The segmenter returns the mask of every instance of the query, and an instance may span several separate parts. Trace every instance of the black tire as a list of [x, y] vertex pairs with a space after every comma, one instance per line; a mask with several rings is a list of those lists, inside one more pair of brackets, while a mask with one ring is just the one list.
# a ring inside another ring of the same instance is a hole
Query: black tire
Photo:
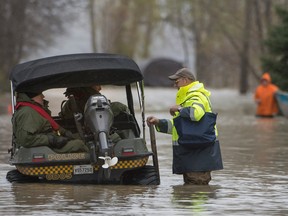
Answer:
[[124, 175], [122, 180], [123, 184], [132, 185], [158, 185], [160, 184], [160, 180], [157, 174], [156, 170], [154, 166], [145, 166], [145, 167], [135, 170], [126, 172]]
[[39, 182], [39, 178], [38, 177], [25, 175], [21, 173], [18, 170], [14, 169], [16, 170], [12, 170], [8, 171], [7, 176], [6, 174], [6, 178], [9, 182], [13, 183], [11, 182], [17, 182], [21, 183], [28, 182]]

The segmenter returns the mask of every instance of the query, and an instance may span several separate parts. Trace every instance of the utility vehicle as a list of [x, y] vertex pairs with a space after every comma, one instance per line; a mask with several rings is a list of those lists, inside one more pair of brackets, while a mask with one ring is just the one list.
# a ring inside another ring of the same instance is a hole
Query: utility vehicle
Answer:
[[[115, 118], [112, 113], [109, 101], [104, 95], [93, 95], [88, 99], [83, 116], [78, 113], [74, 113], [74, 119], [63, 119], [59, 116], [51, 116], [59, 125], [75, 133], [79, 133], [85, 143], [89, 148], [89, 152], [56, 154], [51, 148], [44, 146], [29, 148], [17, 147], [13, 133], [12, 146], [9, 150], [11, 155], [9, 163], [16, 168], [8, 172], [6, 178], [11, 182], [47, 182], [103, 184], [121, 184], [154, 185], [160, 184], [160, 179], [156, 145], [154, 128], [150, 127], [148, 131], [150, 138], [151, 146], [147, 145], [145, 130], [145, 112], [143, 76], [137, 64], [131, 59], [122, 55], [103, 53], [83, 53], [48, 57], [18, 64], [12, 70], [10, 74], [11, 90], [13, 113], [17, 102], [16, 98], [17, 92], [41, 92], [52, 89], [75, 87], [88, 87], [96, 84], [101, 85], [117, 86], [125, 89], [129, 113], [121, 113]], [[139, 109], [138, 113], [141, 119], [142, 127], [138, 125], [133, 99], [135, 92], [139, 100]], [[112, 129], [122, 135], [121, 140], [116, 143], [112, 143], [108, 136]]]

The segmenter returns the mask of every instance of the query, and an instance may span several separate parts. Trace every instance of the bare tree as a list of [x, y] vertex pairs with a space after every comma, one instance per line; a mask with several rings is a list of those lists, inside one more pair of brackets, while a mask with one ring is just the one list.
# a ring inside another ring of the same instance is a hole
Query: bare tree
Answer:
[[[183, 32], [183, 28], [192, 34], [196, 53], [196, 68], [199, 79], [212, 86], [217, 87], [231, 87], [238, 86], [240, 94], [245, 94], [251, 86], [250, 83], [254, 83], [258, 82], [258, 77], [262, 72], [260, 58], [266, 51], [263, 46], [263, 42], [271, 25], [277, 21], [273, 9], [275, 5], [280, 4], [287, 8], [287, 0], [249, 0], [241, 1], [219, 0], [183, 0], [179, 1], [167, 0], [166, 2], [168, 14], [166, 20], [178, 28]], [[181, 36], [182, 40], [187, 40], [187, 35]]]
[[249, 61], [250, 40], [251, 24], [251, 12], [252, 1], [248, 0], [246, 0], [245, 3], [245, 27], [243, 31], [243, 37], [242, 42], [243, 42], [241, 55], [241, 59], [240, 82], [240, 86], [239, 90], [241, 94], [246, 94], [248, 89], [248, 73], [249, 67], [248, 69]]
[[[52, 44], [57, 34], [64, 32], [65, 24], [73, 11], [72, 4], [77, 10], [77, 4], [87, 4], [90, 18], [92, 46], [94, 52], [114, 52], [123, 54], [133, 57], [149, 57], [151, 46], [155, 37], [164, 38], [163, 32], [164, 26], [169, 25], [178, 29], [179, 37], [182, 42], [182, 48], [185, 55], [185, 63], [192, 58], [196, 60], [197, 77], [208, 85], [215, 87], [233, 87], [238, 86], [240, 92], [245, 94], [258, 79], [262, 72], [260, 58], [266, 51], [262, 42], [266, 37], [270, 27], [277, 22], [273, 8], [276, 4], [287, 8], [288, 0], [248, 0], [242, 1], [220, 0], [183, 0], [179, 1], [173, 0], [107, 0], [103, 1], [97, 0], [88, 0], [84, 1], [68, 0], [47, 1], [43, 0], [1, 0], [0, 9], [0, 81], [7, 80], [9, 69], [32, 52], [42, 49]], [[190, 55], [191, 49], [195, 50], [195, 58]], [[193, 40], [194, 47], [189, 46]]]
[[11, 68], [12, 67], [30, 54], [40, 49], [43, 49], [53, 43], [55, 39], [55, 35], [57, 35], [64, 32], [65, 24], [73, 18], [67, 11], [71, 12], [73, 8], [76, 4], [74, 0], [40, 1], [42, 0], [1, 0], [0, 7], [0, 24], [1, 22], [0, 35], [0, 81], [3, 88], [7, 88], [8, 75]]
[[90, 15], [91, 28], [92, 32], [91, 35], [96, 44], [98, 51], [107, 52], [114, 52], [124, 54], [132, 57], [137, 55], [144, 56], [149, 56], [149, 44], [151, 43], [151, 39], [154, 26], [157, 22], [158, 16], [157, 12], [158, 10], [157, 0], [118, 0], [120, 1], [108, 0], [104, 1], [90, 0], [92, 6], [88, 9], [92, 11], [91, 7], [93, 7], [94, 19]]
[[97, 52], [97, 37], [96, 39], [97, 35], [96, 31], [97, 27], [96, 29], [95, 16], [96, 18], [95, 13], [95, 1], [93, 0], [89, 0], [89, 7], [88, 9], [90, 13], [89, 12], [91, 31], [91, 38], [92, 48], [93, 52]]

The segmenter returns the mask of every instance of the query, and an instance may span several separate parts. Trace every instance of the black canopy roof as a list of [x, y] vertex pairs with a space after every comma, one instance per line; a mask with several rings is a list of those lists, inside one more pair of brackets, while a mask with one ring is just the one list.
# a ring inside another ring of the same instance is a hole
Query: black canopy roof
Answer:
[[143, 80], [143, 76], [137, 64], [133, 60], [128, 57], [114, 54], [98, 53], [87, 53], [83, 54], [75, 54], [56, 56], [39, 59], [19, 64], [13, 68], [10, 74], [10, 79], [13, 85], [13, 89], [18, 92], [24, 92], [28, 91], [33, 92], [38, 92], [53, 88], [77, 87], [84, 86], [91, 86], [96, 84], [103, 85], [107, 84], [116, 85], [126, 85], [134, 82]]

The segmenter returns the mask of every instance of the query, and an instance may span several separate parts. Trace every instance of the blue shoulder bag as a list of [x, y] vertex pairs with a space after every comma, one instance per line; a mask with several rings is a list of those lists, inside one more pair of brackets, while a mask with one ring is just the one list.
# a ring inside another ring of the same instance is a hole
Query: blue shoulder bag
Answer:
[[[178, 142], [181, 145], [186, 147], [195, 148], [203, 148], [208, 147], [208, 146], [213, 144], [216, 140], [216, 133], [215, 128], [217, 116], [217, 114], [212, 112], [206, 112], [203, 116], [199, 121], [193, 121], [189, 118], [182, 117], [179, 115], [178, 117], [174, 118], [174, 125], [177, 131], [179, 137]], [[211, 105], [209, 99], [207, 98], [208, 101], [211, 108]]]

